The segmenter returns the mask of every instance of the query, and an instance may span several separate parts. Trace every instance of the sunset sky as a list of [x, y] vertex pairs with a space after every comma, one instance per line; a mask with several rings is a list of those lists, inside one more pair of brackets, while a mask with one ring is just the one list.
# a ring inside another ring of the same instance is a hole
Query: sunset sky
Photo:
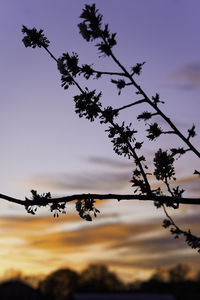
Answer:
[[[91, 192], [102, 193], [114, 192], [119, 193], [133, 193], [130, 182], [133, 166], [132, 162], [115, 154], [104, 127], [97, 121], [92, 123], [84, 119], [79, 119], [74, 110], [73, 97], [77, 92], [75, 88], [64, 91], [60, 86], [60, 76], [55, 63], [42, 49], [26, 49], [21, 41], [23, 37], [21, 32], [22, 24], [30, 28], [42, 29], [51, 43], [49, 48], [57, 58], [65, 52], [77, 51], [81, 63], [94, 64], [95, 69], [111, 71], [119, 71], [113, 62], [106, 58], [100, 57], [93, 43], [88, 43], [80, 36], [77, 24], [81, 21], [79, 17], [85, 4], [95, 3], [103, 15], [103, 24], [108, 22], [111, 32], [117, 32], [117, 45], [113, 50], [121, 63], [129, 69], [139, 62], [146, 62], [140, 77], [136, 79], [150, 97], [158, 93], [165, 102], [160, 107], [184, 134], [195, 124], [197, 135], [193, 140], [193, 144], [200, 149], [200, 40], [199, 36], [200, 20], [199, 16], [200, 4], [199, 0], [108, 0], [89, 1], [75, 0], [2, 0], [0, 14], [0, 67], [1, 88], [0, 93], [0, 133], [1, 137], [0, 160], [0, 193], [23, 199], [30, 196], [30, 189], [36, 189], [39, 193], [50, 192], [54, 196]], [[23, 208], [1, 200], [0, 213], [0, 275], [9, 269], [21, 270], [28, 274], [45, 274], [61, 267], [70, 267], [79, 271], [89, 263], [105, 263], [124, 280], [147, 279], [156, 268], [172, 266], [178, 263], [189, 263], [193, 272], [200, 269], [200, 255], [186, 245], [182, 239], [175, 241], [167, 230], [162, 228], [163, 212], [155, 208], [153, 203], [104, 201], [96, 205], [102, 213], [92, 222], [86, 222], [78, 217], [72, 203], [69, 207], [66, 214], [55, 220], [48, 210], [42, 209], [34, 216], [28, 215]], [[144, 124], [136, 120], [137, 114], [149, 109], [145, 104], [125, 111], [121, 115], [120, 120], [133, 121], [133, 127], [139, 131], [137, 137], [139, 141], [145, 140], [143, 152], [152, 171], [153, 169], [153, 154], [160, 146], [164, 149], [183, 145], [180, 141], [171, 135], [165, 136], [156, 142], [146, 142], [145, 137]], [[119, 107], [139, 99], [133, 88], [129, 86], [118, 98], [118, 92], [107, 77], [101, 81], [93, 80], [89, 82], [80, 80], [81, 86], [103, 92], [102, 102], [106, 106]], [[176, 162], [177, 180], [186, 191], [185, 196], [200, 197], [199, 177], [193, 176], [194, 169], [200, 169], [200, 165], [195, 155], [189, 153]], [[179, 225], [186, 229], [191, 228], [195, 234], [200, 235], [200, 207], [188, 206], [181, 206], [179, 211], [170, 211]], [[161, 125], [165, 126], [162, 120], [155, 118]]]

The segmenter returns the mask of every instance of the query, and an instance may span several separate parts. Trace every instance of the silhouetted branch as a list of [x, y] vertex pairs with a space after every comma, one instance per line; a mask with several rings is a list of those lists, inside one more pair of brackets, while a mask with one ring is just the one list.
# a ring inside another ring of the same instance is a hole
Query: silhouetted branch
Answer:
[[[153, 103], [141, 87], [142, 86], [139, 86], [133, 78], [133, 74], [135, 73], [129, 74], [129, 73], [126, 69], [119, 61], [115, 56], [112, 51], [112, 49], [110, 49], [110, 56], [118, 66], [122, 69], [124, 73], [130, 80], [135, 88], [137, 89], [138, 93], [139, 94], [143, 96], [147, 103], [153, 107], [156, 111], [170, 126], [174, 131], [188, 146], [200, 159], [200, 152], [190, 143], [189, 139], [190, 135], [190, 130], [189, 132], [189, 136], [186, 138], [167, 116], [161, 111], [155, 103]], [[106, 44], [108, 44], [107, 43], [106, 39], [102, 36], [101, 37]], [[194, 129], [194, 127], [191, 128]], [[196, 134], [192, 135], [193, 136]]]
[[[149, 183], [147, 177], [140, 160], [135, 150], [132, 146], [130, 142], [128, 141], [126, 136], [123, 131], [118, 125], [114, 123], [112, 119], [107, 119], [107, 115], [105, 115], [104, 111], [101, 110], [100, 105], [97, 107], [96, 108], [96, 113], [100, 112], [105, 118], [107, 122], [109, 122], [121, 135], [126, 141], [127, 145], [131, 152], [135, 161], [139, 168], [142, 176], [144, 180], [146, 187], [146, 192], [147, 194], [151, 194], [151, 188]], [[54, 58], [54, 59], [57, 63], [59, 62], [49, 50], [45, 47], [43, 48], [48, 52], [50, 56]], [[82, 89], [78, 84], [74, 79], [75, 84], [76, 84], [83, 95], [86, 93]], [[143, 100], [139, 100], [139, 103], [143, 102]], [[71, 77], [71, 74], [67, 71], [70, 75]], [[94, 104], [94, 101], [93, 102]]]
[[52, 198], [46, 199], [41, 196], [41, 197], [36, 200], [32, 200], [28, 198], [24, 200], [22, 200], [15, 198], [2, 194], [0, 194], [0, 198], [5, 200], [11, 203], [14, 203], [19, 204], [23, 206], [34, 206], [36, 205], [41, 206], [45, 206], [49, 204], [66, 203], [71, 202], [75, 200], [79, 200], [83, 201], [87, 199], [102, 200], [110, 200], [110, 199], [119, 201], [126, 200], [152, 201], [154, 201], [158, 202], [162, 204], [170, 204], [170, 206], [172, 202], [180, 204], [196, 205], [200, 205], [200, 198], [183, 198], [179, 197], [163, 196], [150, 195], [150, 196], [146, 195], [126, 194], [112, 194], [110, 193], [106, 194], [102, 194], [89, 193], [85, 194], [75, 194], [73, 195], [56, 198]]
[[113, 110], [118, 111], [119, 111], [133, 106], [139, 104], [146, 102], [146, 100], [144, 99], [140, 99], [142, 100], [139, 100], [129, 104]]
[[[117, 76], [123, 76], [127, 77], [124, 73], [116, 72], [103, 71], [99, 71], [95, 70], [92, 68], [91, 68], [93, 73], [100, 75], [104, 75]], [[80, 67], [81, 71], [82, 70], [84, 69]]]
[[[66, 72], [70, 77], [73, 82], [77, 87], [80, 91], [81, 92], [83, 93], [84, 91], [83, 90], [77, 82], [70, 74], [70, 73], [66, 71]], [[57, 58], [56, 60], [56, 57], [52, 54], [51, 50], [50, 52], [46, 46], [42, 46], [47, 52], [51, 57], [51, 58], [55, 60], [58, 65], [59, 62]]]
[[197, 249], [198, 253], [200, 253], [200, 238], [192, 234], [190, 230], [186, 231], [182, 230], [179, 226], [177, 226], [173, 220], [169, 215], [164, 204], [162, 204], [163, 209], [165, 214], [167, 218], [163, 222], [163, 227], [166, 228], [170, 228], [170, 231], [172, 235], [173, 235], [175, 239], [178, 239], [180, 235], [184, 236], [186, 242], [191, 248], [196, 249]]

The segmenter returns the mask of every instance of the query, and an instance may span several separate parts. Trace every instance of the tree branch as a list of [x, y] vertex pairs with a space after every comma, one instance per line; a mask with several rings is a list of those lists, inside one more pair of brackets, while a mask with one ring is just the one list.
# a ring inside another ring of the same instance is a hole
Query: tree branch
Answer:
[[[172, 122], [158, 107], [158, 106], [153, 103], [141, 87], [136, 82], [126, 69], [119, 61], [115, 56], [110, 48], [110, 55], [117, 65], [119, 66], [126, 76], [127, 77], [129, 78], [133, 85], [138, 91], [138, 93], [142, 95], [148, 104], [152, 106], [156, 111], [170, 126], [174, 131], [188, 146], [191, 150], [192, 151], [200, 158], [200, 153], [190, 142], [178, 129]], [[102, 38], [105, 43], [107, 43], [107, 42], [103, 36]]]
[[145, 99], [141, 99], [141, 100], [136, 101], [127, 105], [121, 107], [117, 109], [113, 109], [116, 111], [119, 111], [130, 107], [138, 104], [146, 102], [146, 100]]
[[[70, 76], [72, 75], [66, 70], [66, 71], [71, 78], [74, 83], [82, 94], [83, 93], [85, 92], [83, 90], [78, 83], [73, 77], [74, 76]], [[46, 46], [42, 46], [47, 52], [51, 57], [51, 58], [55, 59], [53, 60], [57, 62], [55, 63], [58, 63], [58, 59], [56, 59], [56, 57], [51, 53], [53, 52], [50, 52]]]
[[112, 193], [104, 194], [89, 193], [85, 194], [77, 194], [56, 198], [52, 198], [44, 199], [41, 195], [41, 199], [33, 200], [26, 198], [26, 200], [22, 200], [15, 198], [13, 198], [3, 194], [0, 194], [0, 198], [7, 201], [11, 203], [14, 203], [25, 206], [35, 206], [33, 205], [41, 206], [45, 206], [49, 204], [65, 203], [74, 201], [75, 200], [80, 200], [84, 201], [89, 199], [102, 200], [110, 200], [110, 199], [119, 201], [124, 200], [129, 200], [150, 201], [154, 201], [158, 202], [162, 204], [166, 204], [174, 202], [175, 203], [193, 205], [200, 205], [200, 198], [185, 198], [166, 196], [147, 195], [125, 194], [110, 194]]
[[[117, 76], [122, 76], [127, 77], [127, 75], [123, 73], [116, 72], [102, 71], [98, 71], [91, 68], [93, 73], [101, 75], [109, 75], [114, 76], [112, 75]], [[84, 69], [80, 67], [81, 71], [82, 70]]]

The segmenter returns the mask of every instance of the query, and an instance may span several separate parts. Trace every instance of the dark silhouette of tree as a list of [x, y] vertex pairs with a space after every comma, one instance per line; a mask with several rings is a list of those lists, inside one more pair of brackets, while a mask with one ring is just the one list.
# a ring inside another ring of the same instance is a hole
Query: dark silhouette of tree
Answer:
[[47, 300], [47, 299], [39, 290], [35, 289], [27, 284], [21, 281], [17, 280], [13, 280], [11, 281], [7, 281], [0, 284], [0, 299], [5, 300], [25, 300], [29, 299], [36, 300]]
[[153, 274], [150, 279], [150, 281], [165, 282], [182, 282], [188, 280], [188, 276], [190, 272], [190, 267], [186, 264], [179, 264], [167, 269], [157, 269]]
[[162, 269], [157, 269], [152, 275], [150, 279], [152, 281], [161, 282], [165, 282], [166, 280], [166, 276], [167, 278], [166, 274], [166, 270]]
[[[113, 50], [117, 43], [116, 37], [116, 33], [111, 33], [107, 24], [102, 24], [102, 16], [94, 4], [85, 6], [80, 16], [82, 21], [78, 26], [82, 37], [88, 42], [94, 42], [100, 57], [108, 57], [115, 63], [119, 70], [119, 72], [97, 70], [91, 65], [79, 63], [79, 58], [77, 53], [65, 53], [58, 59], [50, 52], [49, 47], [50, 42], [43, 33], [43, 30], [29, 29], [24, 25], [22, 31], [24, 35], [23, 40], [25, 47], [42, 48], [46, 51], [57, 64], [58, 69], [61, 74], [61, 85], [66, 90], [73, 85], [78, 89], [78, 94], [74, 96], [75, 111], [80, 118], [84, 117], [92, 122], [98, 118], [101, 124], [107, 125], [106, 131], [113, 145], [114, 152], [119, 155], [131, 159], [135, 166], [132, 175], [131, 183], [133, 188], [133, 195], [107, 194], [82, 194], [66, 196], [59, 198], [51, 198], [50, 192], [40, 195], [36, 191], [32, 190], [32, 198], [23, 200], [12, 198], [6, 195], [0, 194], [0, 198], [25, 206], [28, 213], [34, 214], [39, 206], [49, 206], [55, 217], [58, 217], [60, 213], [65, 211], [67, 203], [76, 200], [76, 209], [80, 217], [88, 221], [92, 221], [92, 215], [96, 216], [100, 212], [94, 205], [96, 199], [100, 199], [133, 200], [154, 201], [155, 206], [164, 210], [166, 217], [163, 223], [163, 228], [169, 228], [173, 236], [177, 238], [182, 235], [190, 247], [197, 249], [200, 253], [200, 239], [192, 234], [190, 230], [183, 230], [179, 228], [167, 212], [167, 207], [178, 209], [181, 204], [200, 205], [200, 198], [189, 198], [183, 197], [184, 191], [180, 186], [172, 187], [171, 181], [176, 180], [175, 175], [175, 159], [181, 159], [187, 152], [191, 152], [200, 159], [200, 153], [191, 141], [196, 134], [194, 125], [190, 128], [185, 135], [178, 129], [168, 116], [167, 117], [161, 109], [163, 102], [158, 93], [152, 96], [148, 96], [143, 89], [137, 82], [137, 77], [140, 75], [145, 62], [137, 63], [128, 70], [117, 58]], [[146, 125], [146, 138], [150, 141], [156, 141], [160, 136], [167, 135], [175, 135], [184, 146], [178, 147], [169, 146], [169, 149], [159, 149], [155, 154], [153, 159], [154, 165], [154, 172], [149, 172], [144, 154], [142, 153], [144, 141], [137, 140], [137, 132], [133, 127], [131, 123], [117, 122], [117, 118], [121, 111], [132, 108], [141, 104], [145, 104], [148, 108], [137, 116], [138, 121], [144, 121]], [[132, 87], [135, 93], [135, 101], [120, 107], [113, 107], [109, 105], [104, 108], [101, 102], [102, 93], [81, 86], [77, 79], [82, 76], [86, 80], [93, 78], [100, 79], [104, 76], [111, 77], [111, 84], [115, 85], [120, 95], [127, 86]], [[155, 189], [151, 188], [150, 179], [153, 175], [158, 181], [164, 184], [167, 192], [164, 192], [160, 187]], [[154, 115], [162, 118], [168, 127], [168, 130], [164, 130], [154, 119]], [[200, 176], [199, 170], [193, 170], [194, 176]]]
[[198, 270], [195, 277], [195, 279], [200, 285], [200, 270]]
[[190, 271], [190, 267], [187, 265], [183, 264], [179, 264], [175, 266], [168, 270], [170, 271], [168, 271], [169, 277], [169, 281], [172, 282], [182, 282], [188, 279], [188, 275]]
[[197, 274], [195, 278], [189, 277], [190, 269], [189, 265], [183, 264], [178, 264], [174, 266], [167, 269], [157, 270], [148, 281], [142, 282], [137, 291], [137, 293], [141, 291], [151, 293], [170, 293], [174, 295], [176, 300], [185, 300], [189, 299], [194, 300], [199, 299], [200, 295], [200, 285], [197, 279]]
[[53, 300], [63, 300], [72, 299], [72, 294], [77, 286], [79, 279], [79, 275], [74, 270], [66, 269], [60, 269], [56, 271], [47, 276], [44, 280], [40, 282], [39, 287], [41, 291], [48, 299]]
[[117, 292], [123, 289], [124, 286], [122, 282], [117, 276], [114, 272], [109, 271], [106, 265], [98, 264], [90, 264], [80, 275], [80, 279], [79, 288], [81, 292], [91, 292], [95, 293], [104, 292]]

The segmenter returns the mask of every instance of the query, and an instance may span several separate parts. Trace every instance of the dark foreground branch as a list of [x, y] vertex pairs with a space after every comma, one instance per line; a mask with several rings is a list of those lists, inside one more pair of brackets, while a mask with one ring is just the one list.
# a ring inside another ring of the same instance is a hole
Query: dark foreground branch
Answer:
[[56, 198], [46, 198], [42, 196], [39, 197], [41, 198], [34, 199], [32, 200], [27, 198], [24, 200], [13, 198], [3, 194], [0, 194], [0, 198], [8, 201], [12, 203], [14, 203], [25, 206], [45, 206], [49, 204], [54, 204], [72, 202], [70, 201], [78, 200], [85, 201], [89, 199], [102, 200], [108, 200], [110, 199], [119, 201], [124, 200], [130, 200], [151, 201], [155, 201], [161, 204], [166, 204], [170, 206], [174, 203], [181, 204], [196, 205], [200, 205], [200, 198], [185, 198], [166, 196], [159, 196], [153, 195], [149, 196], [145, 195], [119, 194], [92, 194], [89, 193], [85, 194], [75, 194], [73, 195]]

